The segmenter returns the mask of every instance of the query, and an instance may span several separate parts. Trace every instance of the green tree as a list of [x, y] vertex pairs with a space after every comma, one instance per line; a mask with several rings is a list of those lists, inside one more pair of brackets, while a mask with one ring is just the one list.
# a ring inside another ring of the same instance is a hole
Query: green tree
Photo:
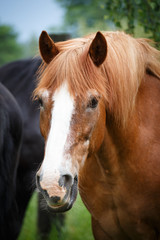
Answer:
[[150, 35], [150, 37], [154, 39], [156, 42], [160, 42], [160, 0], [114, 0], [112, 1], [104, 0], [104, 7], [106, 10], [106, 16], [112, 21], [119, 27], [122, 28], [122, 21], [120, 21], [124, 18], [127, 19], [127, 32], [134, 34], [135, 27], [136, 27], [138, 23], [139, 25], [143, 27], [145, 33], [151, 34]]
[[18, 43], [17, 39], [18, 35], [15, 31], [13, 27], [8, 25], [0, 25], [0, 65], [2, 65], [6, 63], [17, 59], [21, 57], [22, 55], [22, 48], [20, 44]]
[[35, 34], [33, 34], [28, 41], [22, 44], [23, 46], [23, 57], [26, 58], [34, 57], [39, 54], [38, 45], [38, 39]]
[[[125, 30], [130, 33], [134, 34], [135, 29], [138, 25], [142, 26], [144, 32], [148, 34], [149, 37], [153, 38], [156, 42], [160, 42], [160, 0], [99, 0], [57, 0], [66, 10], [66, 20], [67, 24], [71, 24], [78, 32], [80, 25], [85, 23], [85, 27], [89, 29], [99, 24], [100, 22], [104, 30], [108, 27], [114, 29], [116, 28]], [[126, 28], [124, 23], [124, 22], [128, 24]]]
[[66, 14], [65, 15], [65, 20], [66, 26], [70, 26], [69, 27], [74, 36], [80, 35], [87, 34], [94, 31], [96, 28], [100, 30], [108, 28], [107, 27], [105, 19], [104, 21], [105, 10], [102, 6], [98, 0], [57, 0], [62, 6], [65, 10]]

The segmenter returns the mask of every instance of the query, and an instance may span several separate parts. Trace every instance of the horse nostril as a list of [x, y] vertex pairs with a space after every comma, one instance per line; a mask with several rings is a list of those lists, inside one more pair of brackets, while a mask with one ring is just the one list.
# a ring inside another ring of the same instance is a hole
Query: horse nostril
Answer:
[[59, 180], [59, 184], [61, 187], [65, 187], [67, 190], [70, 189], [71, 185], [72, 187], [73, 180], [72, 176], [69, 174], [64, 174], [66, 175], [62, 175]]

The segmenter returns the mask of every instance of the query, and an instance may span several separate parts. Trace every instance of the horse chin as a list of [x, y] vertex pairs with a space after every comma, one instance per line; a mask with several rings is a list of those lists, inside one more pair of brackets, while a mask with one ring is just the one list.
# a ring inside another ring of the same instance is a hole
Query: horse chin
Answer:
[[48, 204], [48, 208], [49, 212], [54, 213], [62, 213], [67, 211], [72, 208], [72, 205], [74, 204], [66, 203], [64, 205], [60, 206], [54, 206], [56, 207], [49, 205]]
[[69, 192], [69, 196], [67, 197], [67, 201], [64, 202], [66, 203], [59, 205], [53, 205], [48, 202], [47, 201], [48, 206], [48, 210], [51, 212], [56, 213], [60, 213], [65, 212], [71, 209], [77, 197], [78, 189], [78, 184], [77, 179], [78, 178], [74, 179], [74, 182]]

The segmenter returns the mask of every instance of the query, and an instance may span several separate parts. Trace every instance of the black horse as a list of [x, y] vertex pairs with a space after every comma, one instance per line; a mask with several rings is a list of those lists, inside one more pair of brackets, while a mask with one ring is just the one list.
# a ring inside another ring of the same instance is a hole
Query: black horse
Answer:
[[9, 91], [0, 83], [0, 238], [1, 240], [12, 239], [12, 240], [16, 239], [19, 232], [20, 227], [20, 223], [18, 215], [18, 210], [16, 201], [15, 197], [16, 191], [16, 178], [18, 163], [21, 144], [22, 136], [22, 121], [20, 109], [16, 101]]
[[[24, 127], [23, 134], [23, 138], [18, 169], [17, 172], [17, 177], [16, 186], [17, 184], [16, 199], [19, 210], [20, 223], [22, 223], [27, 206], [31, 196], [36, 187], [34, 179], [35, 179], [35, 174], [41, 163], [43, 159], [44, 149], [44, 142], [39, 129], [39, 103], [32, 101], [32, 94], [35, 88], [36, 84], [37, 71], [41, 63], [41, 58], [34, 58], [36, 59], [21, 60], [10, 63], [0, 68], [0, 80], [3, 85], [8, 88], [16, 99], [21, 109]], [[49, 231], [51, 222], [58, 219], [63, 224], [63, 216], [53, 216], [44, 211], [39, 211], [39, 216], [38, 220], [39, 228], [40, 233], [45, 235]]]

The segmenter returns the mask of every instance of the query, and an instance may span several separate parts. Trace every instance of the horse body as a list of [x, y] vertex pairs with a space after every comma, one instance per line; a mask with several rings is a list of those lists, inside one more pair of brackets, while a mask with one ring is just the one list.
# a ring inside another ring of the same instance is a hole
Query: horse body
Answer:
[[117, 32], [92, 35], [85, 38], [54, 44], [46, 32], [42, 32], [40, 39], [40, 52], [46, 64], [41, 73], [39, 84], [35, 91], [35, 96], [39, 99], [41, 107], [40, 120], [41, 132], [46, 142], [44, 160], [37, 174], [37, 185], [53, 212], [62, 212], [70, 209], [75, 201], [77, 192], [77, 182], [82, 199], [92, 216], [92, 228], [95, 239], [104, 240], [112, 239], [116, 240], [129, 239], [149, 240], [160, 239], [160, 189], [159, 164], [160, 142], [159, 133], [160, 103], [159, 99], [160, 93], [160, 73], [159, 52], [153, 48], [144, 40], [140, 39], [136, 40], [125, 34]]
[[[33, 59], [19, 60], [5, 65], [0, 68], [0, 82], [12, 93], [16, 100], [19, 105], [21, 112], [21, 116], [23, 123], [23, 135], [20, 154], [19, 155], [19, 162], [17, 170], [16, 179], [16, 197], [18, 217], [18, 229], [19, 233], [23, 222], [24, 217], [27, 206], [32, 194], [36, 187], [35, 180], [35, 174], [37, 170], [43, 159], [44, 149], [44, 141], [41, 135], [39, 128], [39, 106], [36, 102], [32, 101], [32, 94], [36, 84], [37, 71], [42, 62], [41, 58], [35, 58]], [[41, 197], [39, 192], [38, 199], [39, 197], [38, 220], [38, 230], [40, 237], [46, 239], [51, 228], [51, 224], [54, 223], [60, 233], [59, 223], [63, 226], [64, 219], [64, 215], [55, 216], [54, 214], [50, 214], [46, 211], [44, 211], [45, 206], [45, 202], [40, 199]], [[16, 222], [13, 228], [17, 229]]]
[[36, 72], [41, 63], [41, 59], [35, 59], [31, 60], [29, 59], [27, 60], [22, 60], [10, 63], [0, 68], [1, 83], [11, 92], [17, 101], [21, 109], [22, 114], [22, 118], [24, 126], [22, 147], [21, 150], [19, 164], [17, 172], [17, 191], [16, 195], [17, 201], [19, 208], [19, 216], [22, 222], [27, 205], [30, 198], [35, 188], [33, 178], [34, 174], [36, 171], [43, 158], [43, 140], [40, 134], [38, 123], [39, 121], [39, 113], [38, 106], [36, 102], [32, 103], [32, 93], [36, 83]]
[[[158, 212], [160, 211], [159, 206], [160, 193], [158, 192], [160, 182], [159, 175], [160, 170], [159, 165], [159, 160], [160, 148], [158, 139], [160, 133], [157, 127], [159, 120], [160, 105], [158, 99], [160, 95], [160, 84], [157, 78], [145, 75], [145, 84], [142, 84], [137, 98], [136, 111], [127, 124], [125, 131], [119, 127], [114, 122], [110, 123], [109, 118], [106, 122], [105, 137], [96, 157], [92, 157], [86, 161], [86, 166], [82, 170], [86, 177], [79, 180], [80, 186], [80, 193], [85, 204], [92, 215], [93, 229], [96, 239], [159, 239], [159, 234], [160, 218]], [[152, 117], [148, 122], [148, 116]], [[102, 232], [99, 238], [99, 231]], [[109, 236], [107, 237], [105, 233]]]
[[22, 137], [22, 122], [21, 113], [18, 105], [14, 98], [8, 90], [0, 83], [0, 207], [1, 205], [0, 212], [0, 239], [17, 239], [18, 234], [20, 227], [20, 220], [19, 222], [17, 203], [15, 199], [16, 191], [16, 180], [18, 163]]

